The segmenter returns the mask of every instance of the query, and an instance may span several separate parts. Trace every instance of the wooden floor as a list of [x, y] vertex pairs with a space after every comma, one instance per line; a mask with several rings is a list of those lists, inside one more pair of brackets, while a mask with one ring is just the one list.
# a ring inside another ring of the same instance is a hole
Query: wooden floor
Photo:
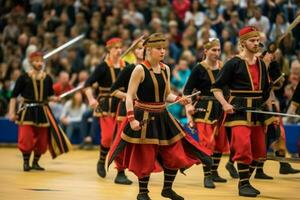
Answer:
[[[15, 148], [0, 148], [0, 200], [30, 199], [31, 200], [58, 200], [62, 199], [67, 200], [134, 200], [138, 191], [138, 186], [135, 176], [131, 173], [127, 173], [134, 182], [131, 186], [116, 185], [113, 182], [116, 172], [112, 166], [105, 179], [99, 178], [96, 172], [96, 165], [98, 154], [98, 150], [89, 151], [79, 150], [75, 150], [54, 160], [51, 159], [48, 153], [41, 159], [40, 164], [48, 170], [41, 172], [34, 171], [26, 172], [22, 172], [22, 160], [21, 153]], [[228, 158], [224, 157], [219, 168], [219, 173], [229, 181], [224, 184], [217, 184], [217, 189], [205, 189], [203, 186], [203, 175], [201, 166], [195, 166], [186, 171], [187, 176], [180, 174], [176, 178], [174, 186], [175, 191], [185, 197], [186, 200], [196, 200], [200, 199], [207, 200], [225, 200], [248, 199], [237, 196], [237, 180], [231, 179], [224, 166], [225, 162]], [[265, 171], [270, 175], [274, 176], [275, 180], [265, 181], [252, 179], [253, 185], [261, 191], [262, 195], [256, 198], [265, 200], [269, 199], [284, 200], [282, 199], [291, 200], [300, 199], [300, 174], [294, 175], [280, 175], [278, 172], [279, 164], [273, 161], [267, 161]], [[151, 175], [149, 188], [151, 198], [155, 200], [163, 199], [160, 195], [163, 180], [162, 173]], [[296, 168], [300, 168], [300, 164], [292, 164]]]

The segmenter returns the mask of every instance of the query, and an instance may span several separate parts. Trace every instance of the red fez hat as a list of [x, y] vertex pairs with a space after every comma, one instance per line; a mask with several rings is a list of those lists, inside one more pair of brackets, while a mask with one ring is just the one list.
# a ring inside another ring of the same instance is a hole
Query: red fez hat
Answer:
[[252, 26], [247, 26], [243, 28], [239, 31], [239, 36], [240, 40], [246, 40], [252, 37], [258, 37], [260, 36], [259, 32], [256, 27]]
[[113, 37], [115, 38], [112, 38], [108, 40], [107, 39], [106, 46], [107, 47], [113, 46], [117, 44], [122, 43], [122, 39], [117, 37]]
[[43, 60], [43, 54], [44, 56], [43, 52], [39, 51], [36, 51], [32, 53], [29, 55], [29, 60], [31, 61], [35, 59], [36, 58], [42, 58]]

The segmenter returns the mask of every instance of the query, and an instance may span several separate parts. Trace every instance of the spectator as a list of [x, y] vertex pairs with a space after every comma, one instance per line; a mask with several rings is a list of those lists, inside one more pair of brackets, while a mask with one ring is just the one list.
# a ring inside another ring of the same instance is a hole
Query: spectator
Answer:
[[72, 98], [72, 99], [66, 102], [63, 108], [62, 115], [61, 114], [60, 120], [65, 127], [66, 127], [66, 131], [67, 135], [71, 141], [74, 132], [78, 130], [80, 141], [83, 141], [84, 135], [82, 134], [84, 134], [81, 129], [81, 123], [82, 117], [87, 108], [86, 104], [84, 102], [83, 104], [82, 95], [80, 92], [76, 92]]
[[70, 83], [69, 74], [65, 71], [61, 71], [63, 72], [60, 72], [58, 80], [53, 86], [54, 92], [56, 96], [58, 96], [72, 89], [72, 85]]
[[248, 24], [254, 26], [260, 31], [261, 31], [267, 35], [268, 35], [270, 28], [270, 23], [269, 19], [265, 16], [262, 15], [262, 11], [261, 8], [257, 7], [256, 8], [254, 12], [254, 16], [251, 18], [250, 19]]

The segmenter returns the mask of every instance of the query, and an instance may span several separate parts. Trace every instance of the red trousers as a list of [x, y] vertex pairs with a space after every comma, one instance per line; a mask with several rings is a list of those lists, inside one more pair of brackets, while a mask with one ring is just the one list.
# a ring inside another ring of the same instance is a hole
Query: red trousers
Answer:
[[266, 151], [265, 138], [264, 127], [262, 126], [255, 126], [251, 127], [247, 126], [233, 126], [235, 127], [231, 127], [231, 148], [234, 152], [233, 153], [233, 160], [239, 162], [241, 162], [245, 164], [249, 164], [254, 160], [258, 160], [267, 158], [266, 157]]
[[106, 148], [110, 148], [110, 147], [112, 143], [113, 138], [114, 130], [116, 123], [116, 118], [111, 116], [103, 116], [105, 117], [100, 117], [99, 120], [100, 125], [101, 129], [101, 145], [105, 147]]
[[199, 142], [201, 146], [205, 146], [206, 148], [210, 150], [209, 155], [211, 155], [215, 152], [222, 153], [227, 152], [229, 151], [229, 147], [227, 138], [226, 131], [224, 126], [221, 127], [218, 132], [217, 135], [214, 136], [214, 129], [216, 125], [209, 124], [201, 122], [197, 122], [196, 125], [198, 132]]
[[18, 147], [22, 153], [30, 153], [33, 151], [37, 154], [42, 155], [40, 154], [44, 154], [47, 151], [49, 134], [48, 136], [49, 127], [38, 127], [30, 125], [19, 125], [18, 130]]

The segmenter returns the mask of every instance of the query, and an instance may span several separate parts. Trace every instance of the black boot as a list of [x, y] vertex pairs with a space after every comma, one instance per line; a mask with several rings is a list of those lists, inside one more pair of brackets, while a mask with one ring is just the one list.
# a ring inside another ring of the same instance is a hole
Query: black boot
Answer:
[[256, 169], [256, 173], [254, 177], [256, 179], [268, 179], [270, 180], [274, 178], [270, 176], [269, 176], [266, 174], [265, 174], [263, 169], [264, 163], [265, 162], [262, 161], [258, 162]]
[[292, 166], [288, 163], [280, 162], [280, 168], [279, 173], [282, 174], [291, 174], [300, 173], [300, 170], [292, 168]]
[[179, 195], [173, 190], [172, 191], [172, 186], [178, 170], [173, 170], [164, 168], [164, 182], [163, 189], [161, 193], [162, 196], [168, 198], [172, 199], [173, 200], [184, 200], [184, 198]]
[[39, 159], [40, 159], [41, 155], [37, 154], [34, 154], [34, 159], [32, 165], [32, 167], [31, 168], [35, 170], [42, 171], [46, 170], [44, 169], [46, 168], [41, 167], [38, 163]]
[[249, 166], [249, 179], [250, 179], [253, 173], [257, 166], [258, 162], [254, 160], [253, 160]]
[[117, 175], [114, 181], [117, 185], [118, 184], [128, 185], [132, 184], [132, 181], [128, 179], [129, 178], [125, 175], [124, 171], [118, 171]]
[[211, 189], [215, 188], [215, 186], [211, 173], [211, 169], [208, 167], [204, 165], [203, 164], [204, 178], [204, 187], [207, 188], [211, 188]]
[[100, 177], [105, 178], [106, 176], [106, 171], [105, 167], [106, 157], [109, 151], [109, 148], [106, 148], [101, 145], [100, 146], [100, 152], [99, 159], [97, 163], [97, 172]]
[[151, 199], [148, 195], [149, 191], [148, 188], [149, 176], [146, 177], [140, 178], [139, 179], [139, 194], [137, 196], [137, 200], [151, 200]]
[[229, 161], [228, 161], [225, 167], [229, 173], [231, 177], [235, 179], [239, 178], [238, 172], [237, 171], [235, 167], [234, 168], [234, 163]]
[[23, 153], [23, 171], [30, 171], [31, 169], [29, 162], [30, 159], [30, 155], [32, 154], [28, 153]]
[[259, 191], [254, 188], [250, 185], [249, 178], [250, 177], [249, 170], [249, 165], [241, 163], [238, 163], [238, 168], [240, 180], [239, 181], [238, 187], [239, 191], [239, 195], [242, 196], [251, 197], [255, 197], [257, 196]]
[[227, 180], [219, 176], [218, 172], [217, 170], [220, 162], [221, 156], [222, 158], [222, 153], [217, 153], [215, 152], [212, 157], [213, 161], [213, 164], [211, 169], [212, 177], [213, 181], [215, 182], [219, 182], [223, 183], [227, 182]]

